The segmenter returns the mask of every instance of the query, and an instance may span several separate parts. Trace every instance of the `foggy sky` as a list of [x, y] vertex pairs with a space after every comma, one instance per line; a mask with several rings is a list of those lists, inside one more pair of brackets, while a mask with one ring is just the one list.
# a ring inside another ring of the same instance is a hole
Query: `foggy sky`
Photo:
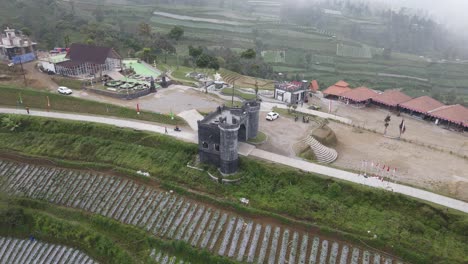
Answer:
[[408, 7], [414, 9], [426, 11], [430, 15], [435, 18], [439, 22], [445, 24], [451, 28], [457, 30], [463, 30], [465, 34], [468, 29], [468, 17], [467, 13], [468, 9], [468, 0], [354, 0], [361, 2], [365, 1], [372, 2], [381, 2], [385, 3], [390, 6], [395, 8], [404, 7]]

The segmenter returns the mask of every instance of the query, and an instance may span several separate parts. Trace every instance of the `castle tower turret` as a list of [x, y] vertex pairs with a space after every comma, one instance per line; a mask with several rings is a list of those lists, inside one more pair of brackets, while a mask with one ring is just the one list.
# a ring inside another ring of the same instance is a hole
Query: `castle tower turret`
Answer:
[[225, 174], [231, 174], [237, 172], [238, 166], [238, 132], [240, 125], [238, 124], [229, 124], [223, 123], [225, 124], [219, 124], [220, 134], [220, 171]]
[[247, 104], [248, 108], [247, 110], [249, 119], [248, 117], [249, 122], [248, 131], [247, 135], [248, 139], [254, 138], [257, 136], [258, 132], [259, 125], [259, 121], [260, 103], [256, 101], [252, 101]]

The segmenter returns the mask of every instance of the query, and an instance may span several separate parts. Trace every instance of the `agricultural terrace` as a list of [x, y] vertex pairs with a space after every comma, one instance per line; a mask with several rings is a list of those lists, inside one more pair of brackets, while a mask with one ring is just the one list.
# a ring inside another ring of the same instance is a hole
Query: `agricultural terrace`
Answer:
[[[460, 63], [436, 62], [426, 58], [414, 55], [395, 52], [391, 53], [390, 58], [383, 58], [383, 47], [376, 47], [337, 36], [334, 32], [341, 32], [346, 24], [353, 23], [358, 23], [372, 31], [378, 32], [382, 30], [380, 22], [370, 20], [356, 19], [343, 16], [336, 16], [328, 20], [331, 26], [326, 30], [281, 23], [265, 14], [259, 14], [259, 21], [252, 21], [250, 14], [242, 13], [235, 10], [228, 11], [214, 7], [208, 8], [198, 7], [193, 10], [187, 6], [165, 7], [158, 8], [151, 18], [153, 29], [162, 33], [166, 33], [175, 25], [183, 26], [185, 30], [184, 39], [178, 42], [177, 47], [179, 55], [187, 55], [187, 45], [203, 45], [209, 48], [226, 47], [236, 50], [244, 50], [250, 48], [260, 48], [260, 54], [266, 61], [271, 63], [275, 71], [285, 73], [288, 79], [294, 79], [298, 78], [319, 80], [321, 87], [327, 87], [341, 79], [345, 80], [353, 86], [366, 86], [382, 90], [400, 87], [411, 96], [434, 95], [450, 92], [455, 94], [458, 101], [468, 103], [468, 90], [462, 87], [468, 87], [467, 65]], [[268, 44], [260, 47], [255, 46], [255, 39]], [[269, 5], [269, 9], [277, 9], [272, 13], [276, 15], [279, 9]], [[221, 14], [230, 13], [227, 17], [217, 16], [217, 11]], [[223, 24], [214, 23], [222, 17]]]
[[[169, 263], [176, 260], [180, 263], [185, 260], [191, 260], [184, 263], [232, 263], [231, 261], [197, 251], [189, 245], [183, 242], [170, 242], [159, 239], [137, 228], [101, 216], [78, 210], [59, 206], [43, 201], [24, 198], [4, 197], [3, 192], [0, 201], [0, 258], [3, 263], [32, 263], [34, 258], [34, 263], [117, 263], [121, 264], [140, 263]], [[58, 242], [67, 246], [56, 245]]]
[[255, 262], [262, 263], [266, 261], [270, 263], [298, 262], [300, 263], [330, 260], [331, 262], [354, 263], [361, 259], [375, 263], [393, 263], [392, 259], [385, 255], [326, 238], [322, 239], [316, 234], [293, 228], [285, 228], [275, 224], [269, 224], [265, 220], [257, 221], [235, 214], [228, 213], [176, 195], [149, 187], [127, 179], [102, 175], [94, 175], [84, 172], [0, 161], [0, 174], [6, 184], [1, 189], [11, 195], [22, 195], [29, 198], [44, 200], [54, 204], [80, 209], [114, 219], [122, 223], [139, 227], [158, 237], [174, 240], [180, 240], [195, 247], [207, 250], [219, 255], [250, 263]]
[[63, 246], [46, 243], [34, 240], [17, 239], [8, 237], [0, 237], [0, 263], [31, 263], [34, 261], [37, 263], [74, 263], [79, 264], [83, 263], [88, 264], [92, 264], [96, 263], [94, 260], [79, 250]]
[[[198, 232], [196, 225], [204, 219], [208, 208], [212, 208], [211, 217], [219, 210], [219, 219], [205, 244], [211, 252], [236, 259], [242, 251], [246, 228], [252, 220], [251, 240], [257, 224], [261, 225], [260, 237], [262, 242], [269, 224], [271, 228], [266, 244], [258, 242], [254, 257], [276, 260], [283, 257], [298, 259], [302, 252], [297, 247], [295, 252], [288, 246], [283, 250], [283, 240], [293, 245], [296, 237], [300, 246], [307, 233], [307, 252], [313, 251], [313, 237], [318, 236], [322, 252], [327, 252], [324, 261], [335, 255], [337, 246], [339, 258], [345, 250], [345, 245], [358, 246], [360, 259], [377, 255], [368, 246], [389, 252], [411, 263], [423, 263], [445, 261], [453, 263], [461, 263], [466, 260], [466, 233], [468, 220], [466, 215], [419, 202], [400, 195], [343, 182], [249, 159], [241, 159], [241, 171], [235, 176], [243, 179], [239, 185], [219, 185], [211, 180], [204, 172], [187, 168], [186, 164], [194, 162], [197, 151], [196, 145], [181, 142], [161, 135], [95, 124], [54, 120], [24, 116], [0, 115], [3, 125], [0, 129], [0, 148], [6, 151], [47, 158], [72, 167], [87, 167], [121, 172], [125, 175], [133, 175], [136, 170], [148, 171], [152, 177], [110, 177], [96, 173], [80, 172], [6, 162], [3, 166], [6, 183], [2, 185], [13, 194], [19, 194], [24, 188], [24, 195], [36, 199], [43, 199], [61, 205], [88, 210], [122, 221], [136, 221], [138, 227], [157, 236], [169, 237], [192, 243]], [[140, 205], [135, 198], [149, 193], [147, 198], [157, 202], [145, 202], [152, 211], [137, 211], [134, 207]], [[155, 184], [182, 194], [177, 195], [149, 187]], [[242, 197], [247, 197], [250, 201], [250, 207], [241, 206], [237, 201]], [[248, 260], [251, 247], [248, 239], [246, 250], [241, 256], [244, 261]], [[115, 194], [112, 199], [96, 188], [107, 188]], [[197, 243], [199, 249], [208, 233], [206, 229]], [[182, 211], [190, 215], [192, 220], [178, 217]], [[151, 213], [165, 214], [165, 218], [152, 218]], [[213, 173], [217, 173], [215, 168], [205, 167]], [[353, 250], [348, 246], [348, 259]], [[200, 199], [216, 206], [200, 203]], [[14, 130], [8, 129], [12, 124], [16, 124]], [[75, 187], [82, 192], [72, 192]], [[210, 248], [219, 231], [214, 246]]]

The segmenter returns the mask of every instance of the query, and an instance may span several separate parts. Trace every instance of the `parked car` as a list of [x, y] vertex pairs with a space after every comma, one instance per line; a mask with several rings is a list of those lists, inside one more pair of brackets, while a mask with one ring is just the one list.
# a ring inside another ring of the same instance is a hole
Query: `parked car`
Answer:
[[314, 110], [319, 110], [322, 108], [319, 106], [315, 105], [311, 105], [309, 108], [309, 109]]
[[58, 89], [58, 92], [61, 94], [68, 95], [72, 94], [72, 90], [66, 87], [62, 86], [61, 85]]
[[266, 117], [266, 120], [271, 121], [275, 120], [279, 118], [279, 114], [275, 112], [269, 112]]

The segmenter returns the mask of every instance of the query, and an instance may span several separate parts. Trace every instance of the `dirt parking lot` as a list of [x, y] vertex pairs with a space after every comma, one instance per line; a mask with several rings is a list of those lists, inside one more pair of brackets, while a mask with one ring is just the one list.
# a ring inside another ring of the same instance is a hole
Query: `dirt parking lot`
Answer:
[[293, 145], [306, 137], [308, 133], [317, 125], [313, 122], [306, 124], [299, 121], [297, 122], [290, 118], [280, 116], [277, 120], [272, 121], [268, 121], [265, 119], [267, 112], [260, 112], [260, 124], [259, 130], [266, 134], [268, 136], [268, 140], [263, 144], [257, 147], [260, 149], [291, 157], [297, 156], [293, 149]]
[[[362, 160], [372, 161], [376, 163], [385, 164], [393, 168], [397, 168], [396, 180], [405, 183], [428, 189], [463, 200], [468, 201], [468, 159], [462, 157], [468, 155], [468, 133], [461, 133], [448, 130], [431, 123], [404, 115], [401, 117], [391, 114], [391, 120], [387, 135], [391, 137], [399, 137], [399, 126], [403, 116], [406, 120], [406, 131], [402, 137], [417, 144], [389, 138], [383, 136], [384, 126], [384, 118], [390, 112], [374, 107], [359, 109], [333, 101], [334, 110], [338, 115], [352, 119], [354, 124], [378, 132], [375, 133], [357, 129], [350, 126], [332, 122], [329, 125], [337, 135], [338, 143], [336, 148], [339, 154], [338, 160], [332, 165], [348, 169], [359, 170]], [[326, 104], [315, 98], [311, 102], [322, 105], [322, 109], [328, 109]], [[450, 152], [458, 154], [456, 155], [450, 154]]]
[[460, 157], [452, 155], [446, 152], [436, 151], [424, 147], [394, 139], [383, 137], [382, 135], [356, 129], [349, 126], [332, 122], [328, 125], [334, 130], [338, 140], [336, 148], [339, 154], [338, 159], [333, 164], [338, 167], [356, 170], [359, 171], [363, 160], [380, 164], [389, 166], [397, 169], [394, 180], [408, 184], [432, 190], [468, 201], [468, 161]]
[[[384, 132], [384, 120], [387, 114], [391, 114], [391, 119], [387, 134], [396, 137], [399, 135], [399, 128], [402, 118], [405, 118], [406, 126], [406, 133], [402, 136], [406, 139], [421, 143], [425, 145], [429, 145], [459, 154], [468, 156], [468, 133], [463, 133], [451, 131], [432, 123], [403, 114], [399, 117], [393, 113], [381, 108], [373, 106], [361, 109], [358, 109], [346, 104], [334, 101], [333, 104], [333, 112], [340, 116], [350, 118], [354, 124], [382, 133]], [[328, 105], [314, 97], [311, 102], [321, 105], [324, 111], [328, 110]]]

